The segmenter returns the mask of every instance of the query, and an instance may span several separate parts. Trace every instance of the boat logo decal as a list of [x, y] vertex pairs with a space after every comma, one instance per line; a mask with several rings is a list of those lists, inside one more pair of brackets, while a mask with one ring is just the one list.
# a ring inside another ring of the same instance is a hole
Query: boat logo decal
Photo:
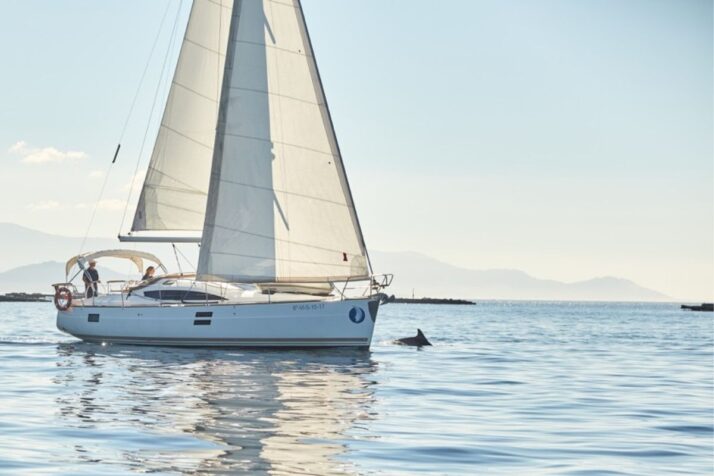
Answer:
[[349, 312], [349, 318], [352, 322], [357, 324], [362, 322], [365, 318], [365, 311], [362, 309], [357, 307], [353, 307]]

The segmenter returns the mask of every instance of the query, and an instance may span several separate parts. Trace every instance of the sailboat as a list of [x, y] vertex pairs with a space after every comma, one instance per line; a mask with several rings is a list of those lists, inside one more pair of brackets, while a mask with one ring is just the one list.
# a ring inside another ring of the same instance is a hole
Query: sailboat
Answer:
[[[183, 346], [288, 347], [370, 347], [379, 305], [380, 291], [391, 283], [392, 276], [373, 274], [299, 0], [194, 0], [155, 144], [129, 233], [119, 235], [122, 242], [199, 243], [200, 251], [195, 274], [166, 274], [163, 263], [153, 254], [122, 249], [83, 253], [67, 261], [65, 282], [54, 284], [58, 329], [89, 342]], [[87, 263], [107, 256], [132, 261], [140, 273], [147, 262], [152, 262], [165, 273], [144, 281], [110, 281], [88, 298], [72, 282], [87, 272]]]

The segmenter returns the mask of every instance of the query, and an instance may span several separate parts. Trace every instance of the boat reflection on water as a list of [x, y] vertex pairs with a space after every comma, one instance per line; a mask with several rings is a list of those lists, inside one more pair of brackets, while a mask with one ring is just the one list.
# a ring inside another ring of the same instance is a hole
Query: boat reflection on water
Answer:
[[242, 473], [265, 474], [351, 474], [357, 471], [345, 458], [350, 431], [373, 418], [373, 374], [377, 368], [368, 351], [282, 351], [278, 352], [201, 350], [107, 346], [78, 343], [58, 346], [60, 372], [53, 382], [66, 388], [57, 399], [58, 415], [64, 427], [77, 428], [68, 437], [75, 450], [72, 461], [63, 461], [81, 468], [84, 462], [110, 470], [138, 470], [156, 472], [190, 472], [214, 474]]

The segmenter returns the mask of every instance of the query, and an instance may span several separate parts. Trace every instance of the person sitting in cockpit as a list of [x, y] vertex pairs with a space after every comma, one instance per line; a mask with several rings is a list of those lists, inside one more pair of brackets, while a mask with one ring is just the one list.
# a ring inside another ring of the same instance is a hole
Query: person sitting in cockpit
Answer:
[[155, 271], [155, 270], [154, 266], [148, 266], [145, 273], [142, 278], [142, 281], [153, 279]]

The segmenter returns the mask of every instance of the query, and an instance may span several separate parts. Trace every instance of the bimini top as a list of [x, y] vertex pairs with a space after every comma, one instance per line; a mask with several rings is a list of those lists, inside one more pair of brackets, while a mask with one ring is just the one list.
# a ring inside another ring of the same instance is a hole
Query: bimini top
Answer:
[[150, 261], [162, 269], [164, 273], [168, 272], [157, 256], [150, 253], [139, 251], [118, 249], [116, 250], [105, 250], [101, 251], [84, 253], [73, 257], [66, 262], [66, 279], [72, 267], [81, 261], [83, 264], [103, 257], [110, 257], [130, 260], [135, 264], [140, 274], [144, 272], [144, 260]]

